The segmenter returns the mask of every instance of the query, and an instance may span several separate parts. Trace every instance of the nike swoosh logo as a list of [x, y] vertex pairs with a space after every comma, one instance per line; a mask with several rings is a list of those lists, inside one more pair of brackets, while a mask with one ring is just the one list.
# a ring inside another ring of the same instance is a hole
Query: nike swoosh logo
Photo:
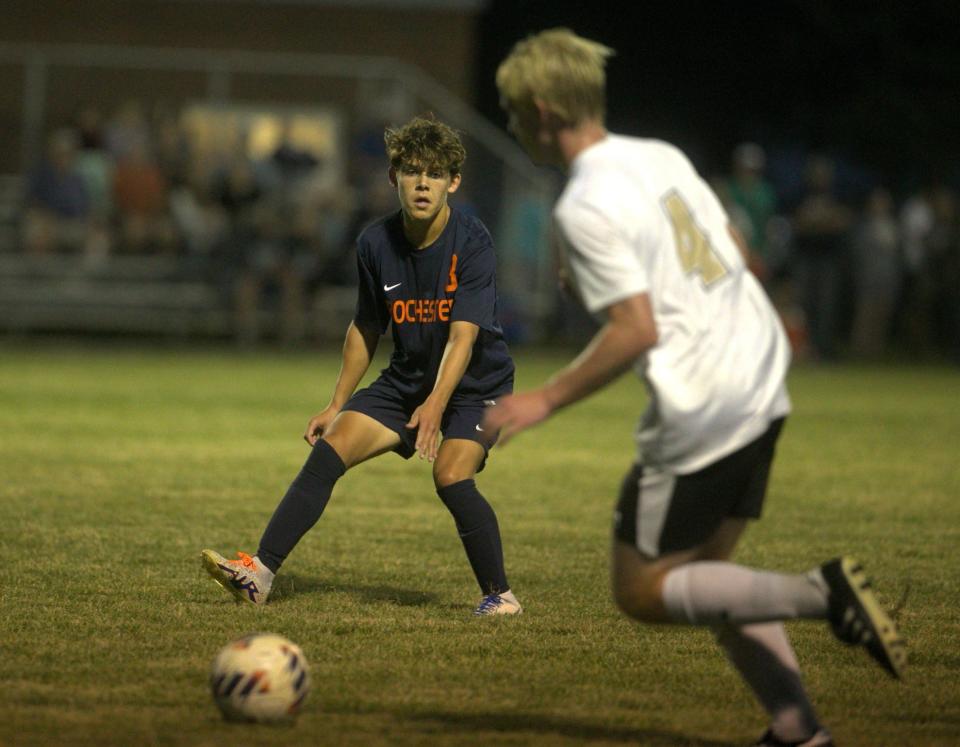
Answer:
[[483, 429], [479, 426], [481, 425], [475, 425], [475, 427], [476, 431], [481, 432], [483, 432]]
[[400, 286], [403, 283], [396, 283], [398, 284], [390, 285], [384, 285], [383, 288], [385, 292], [388, 291], [392, 290]]

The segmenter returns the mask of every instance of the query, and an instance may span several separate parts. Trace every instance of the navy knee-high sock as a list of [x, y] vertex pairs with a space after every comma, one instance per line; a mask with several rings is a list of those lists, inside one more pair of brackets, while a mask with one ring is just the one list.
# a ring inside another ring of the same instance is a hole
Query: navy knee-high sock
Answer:
[[346, 471], [345, 465], [336, 452], [326, 441], [320, 439], [316, 443], [299, 474], [291, 484], [270, 520], [261, 538], [257, 554], [259, 559], [275, 574], [290, 552], [303, 536], [319, 519], [330, 497], [334, 484]]
[[437, 493], [453, 516], [469, 561], [483, 594], [499, 593], [510, 590], [505, 573], [500, 533], [497, 520], [493, 509], [477, 489], [473, 479], [462, 481], [437, 489]]

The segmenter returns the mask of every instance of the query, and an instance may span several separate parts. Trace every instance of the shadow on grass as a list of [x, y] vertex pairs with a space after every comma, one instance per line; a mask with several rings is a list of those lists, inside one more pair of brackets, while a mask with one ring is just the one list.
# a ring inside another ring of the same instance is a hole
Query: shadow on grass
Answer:
[[535, 732], [541, 734], [555, 734], [567, 738], [643, 745], [647, 747], [732, 747], [740, 743], [679, 734], [657, 729], [639, 729], [622, 726], [610, 726], [598, 723], [567, 718], [526, 713], [475, 713], [471, 714], [437, 711], [427, 711], [415, 713], [396, 713], [397, 717], [407, 721], [430, 721], [441, 722], [450, 730], [462, 731], [471, 734], [471, 740], [486, 732], [514, 733]]
[[285, 602], [301, 594], [347, 593], [367, 603], [386, 603], [398, 606], [420, 607], [432, 604], [436, 601], [437, 595], [421, 590], [399, 588], [387, 585], [377, 585], [369, 586], [357, 584], [347, 584], [293, 574], [285, 574], [279, 578], [270, 599], [271, 604]]

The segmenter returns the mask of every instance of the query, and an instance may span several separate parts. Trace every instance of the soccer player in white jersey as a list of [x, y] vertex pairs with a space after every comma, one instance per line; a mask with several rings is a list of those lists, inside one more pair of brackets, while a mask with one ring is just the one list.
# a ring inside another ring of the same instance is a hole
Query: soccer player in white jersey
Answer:
[[897, 678], [906, 662], [906, 650], [893, 621], [880, 607], [860, 566], [849, 557], [837, 558], [805, 574], [790, 575], [751, 569], [728, 561], [748, 521], [760, 515], [777, 438], [791, 405], [784, 382], [791, 354], [782, 326], [758, 282], [745, 268], [743, 244], [713, 192], [678, 149], [662, 141], [619, 136], [605, 130], [605, 64], [613, 50], [563, 29], [552, 29], [519, 41], [497, 71], [497, 83], [510, 129], [535, 162], [563, 167], [569, 179], [555, 209], [555, 220], [574, 289], [587, 310], [601, 316], [602, 327], [581, 354], [540, 388], [502, 398], [487, 414], [484, 426], [501, 431], [501, 444], [563, 407], [586, 397], [633, 367], [648, 387], [650, 404], [638, 427], [638, 460], [625, 477], [615, 516], [612, 579], [615, 601], [626, 614], [642, 622], [711, 626], [731, 662], [770, 716], [769, 728], [757, 744], [820, 747], [833, 744], [805, 693], [796, 659], [781, 621], [802, 618], [829, 620], [841, 641], [862, 645], [885, 670]]

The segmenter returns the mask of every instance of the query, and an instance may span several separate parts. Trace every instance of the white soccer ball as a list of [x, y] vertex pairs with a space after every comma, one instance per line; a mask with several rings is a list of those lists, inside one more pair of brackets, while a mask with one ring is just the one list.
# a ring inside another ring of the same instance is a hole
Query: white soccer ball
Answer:
[[211, 665], [210, 684], [214, 700], [227, 720], [269, 723], [293, 721], [310, 690], [309, 666], [300, 648], [289, 640], [279, 635], [264, 633], [245, 636], [229, 643], [219, 652]]

